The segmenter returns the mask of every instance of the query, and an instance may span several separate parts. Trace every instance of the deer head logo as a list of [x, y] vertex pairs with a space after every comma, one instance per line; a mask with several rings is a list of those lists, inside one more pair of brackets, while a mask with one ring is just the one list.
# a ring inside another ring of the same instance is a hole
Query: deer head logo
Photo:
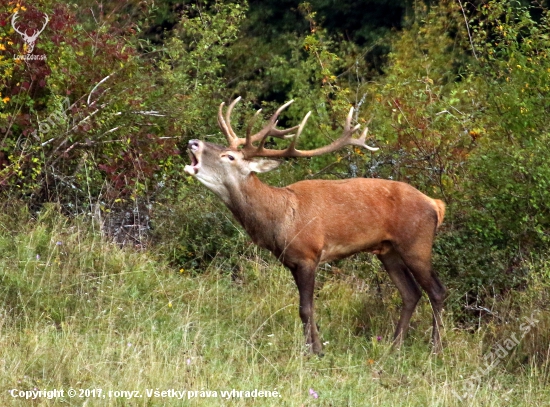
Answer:
[[31, 30], [30, 28], [26, 29], [27, 30], [22, 31], [17, 28], [16, 24], [18, 17], [18, 11], [12, 16], [12, 25], [15, 31], [21, 35], [23, 39], [27, 46], [26, 54], [31, 54], [34, 48], [34, 46], [38, 37], [45, 28], [48, 22], [49, 22], [49, 18], [47, 14], [44, 14], [45, 18], [44, 24], [41, 29], [33, 29], [34, 31], [31, 36], [26, 33]]

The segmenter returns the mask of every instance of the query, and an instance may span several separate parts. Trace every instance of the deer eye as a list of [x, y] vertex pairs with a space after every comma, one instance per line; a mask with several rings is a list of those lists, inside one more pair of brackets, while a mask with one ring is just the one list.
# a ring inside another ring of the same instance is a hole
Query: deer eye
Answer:
[[227, 155], [228, 159], [232, 161], [236, 158], [235, 157], [231, 155]]

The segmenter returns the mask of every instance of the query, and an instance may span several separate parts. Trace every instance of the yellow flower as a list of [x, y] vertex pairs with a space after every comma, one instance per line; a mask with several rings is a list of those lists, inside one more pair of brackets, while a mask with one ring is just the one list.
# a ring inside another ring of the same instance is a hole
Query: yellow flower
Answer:
[[182, 267], [179, 271], [180, 273], [184, 273], [185, 271]]
[[26, 11], [27, 10], [26, 7], [22, 6], [21, 5], [21, 10]]
[[6, 50], [6, 48], [4, 44], [0, 44], [0, 50]]
[[2, 100], [6, 105], [10, 100], [10, 98], [6, 96], [6, 98], [5, 96]]
[[170, 301], [168, 304], [168, 307], [172, 308], [170, 307], [172, 307], [172, 303]]

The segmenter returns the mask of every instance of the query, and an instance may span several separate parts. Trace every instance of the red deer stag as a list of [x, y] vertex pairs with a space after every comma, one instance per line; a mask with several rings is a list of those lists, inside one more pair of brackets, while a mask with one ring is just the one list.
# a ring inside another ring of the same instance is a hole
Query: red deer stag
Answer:
[[[445, 206], [442, 201], [432, 199], [408, 184], [382, 179], [357, 178], [344, 180], [304, 180], [282, 188], [271, 187], [261, 182], [255, 174], [272, 170], [279, 166], [280, 161], [256, 158], [310, 157], [332, 152], [349, 145], [375, 150], [365, 144], [368, 129], [364, 130], [359, 138], [351, 138], [360, 126], [351, 126], [353, 107], [349, 111], [342, 136], [328, 145], [309, 151], [296, 150], [296, 142], [311, 112], [306, 115], [300, 125], [284, 130], [276, 129], [278, 116], [292, 101], [280, 107], [260, 131], [251, 135], [252, 126], [260, 111], [256, 112], [244, 138], [239, 138], [231, 127], [230, 118], [232, 110], [240, 98], [236, 98], [229, 106], [224, 117], [223, 112], [224, 102], [219, 106], [218, 123], [230, 146], [228, 147], [198, 140], [189, 140], [188, 147], [191, 164], [185, 167], [185, 172], [197, 179], [222, 199], [256, 244], [271, 251], [292, 273], [299, 291], [299, 314], [303, 324], [307, 343], [315, 354], [321, 353], [322, 347], [313, 314], [313, 303], [315, 272], [319, 263], [344, 258], [359, 252], [369, 252], [377, 255], [400, 293], [403, 304], [394, 337], [395, 344], [401, 344], [408, 329], [410, 319], [421, 296], [420, 286], [427, 292], [433, 311], [433, 345], [436, 352], [442, 350], [439, 332], [445, 289], [431, 267], [431, 252], [436, 229], [443, 221]], [[282, 150], [264, 148], [267, 137], [285, 138], [290, 139], [288, 147]]]

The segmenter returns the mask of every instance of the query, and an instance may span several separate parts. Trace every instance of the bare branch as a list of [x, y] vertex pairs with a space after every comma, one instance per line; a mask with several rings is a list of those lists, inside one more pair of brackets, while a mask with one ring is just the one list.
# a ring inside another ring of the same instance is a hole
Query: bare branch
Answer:
[[87, 104], [90, 105], [91, 103], [90, 101], [93, 94], [98, 87], [113, 75], [115, 74], [113, 73], [104, 78], [94, 86], [92, 90], [90, 92], [87, 99]]

